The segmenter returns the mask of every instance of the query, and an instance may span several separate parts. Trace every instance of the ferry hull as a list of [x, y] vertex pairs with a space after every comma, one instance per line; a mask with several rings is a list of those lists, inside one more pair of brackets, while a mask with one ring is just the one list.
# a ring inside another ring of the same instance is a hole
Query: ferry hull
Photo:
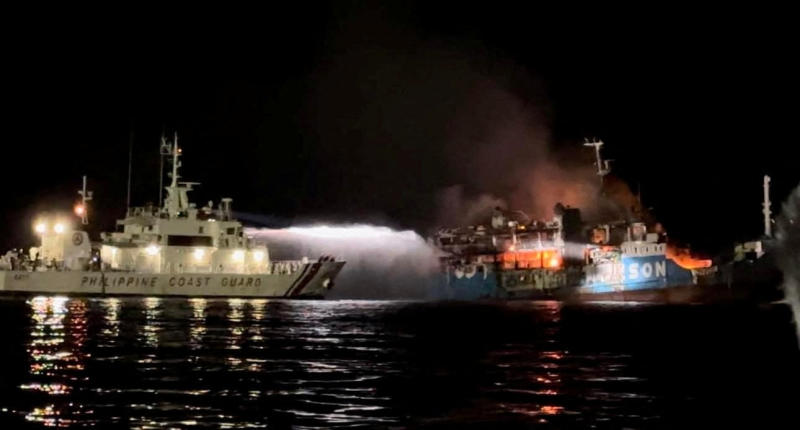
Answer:
[[692, 271], [685, 269], [663, 256], [653, 256], [625, 257], [615, 262], [566, 268], [558, 271], [543, 269], [504, 269], [496, 265], [485, 265], [483, 269], [474, 273], [468, 270], [456, 271], [448, 270], [443, 274], [444, 284], [439, 290], [438, 298], [464, 300], [487, 299], [555, 299], [571, 302], [624, 301], [667, 303], [701, 303], [726, 300], [735, 300], [744, 294], [740, 290], [720, 285], [716, 277], [700, 276]]
[[127, 272], [96, 272], [64, 271], [60, 272], [0, 271], [0, 293], [9, 294], [52, 294], [110, 296], [156, 296], [201, 297], [323, 298], [332, 287], [334, 281], [345, 262], [326, 261], [303, 264], [299, 270], [289, 274], [235, 274], [213, 273], [151, 274], [138, 274]]
[[444, 275], [435, 295], [437, 299], [460, 300], [495, 299], [552, 299], [557, 290], [573, 283], [578, 282], [579, 274], [572, 271], [556, 271], [545, 269], [526, 269], [510, 270], [500, 269], [494, 265], [483, 265], [480, 270], [475, 273], [461, 273], [450, 271]]

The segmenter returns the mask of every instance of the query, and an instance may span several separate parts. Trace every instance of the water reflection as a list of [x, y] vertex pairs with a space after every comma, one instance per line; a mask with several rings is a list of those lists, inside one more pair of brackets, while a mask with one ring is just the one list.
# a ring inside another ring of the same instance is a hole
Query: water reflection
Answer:
[[[92, 423], [84, 415], [98, 413], [113, 422], [136, 426], [179, 427], [194, 423], [199, 425], [264, 426], [264, 404], [272, 415], [293, 417], [291, 422], [312, 425], [389, 425], [403, 422], [391, 405], [395, 394], [383, 388], [389, 381], [405, 379], [407, 367], [427, 368], [414, 357], [431, 355], [427, 348], [409, 353], [416, 335], [389, 330], [378, 319], [403, 305], [368, 302], [335, 303], [229, 299], [216, 300], [204, 299], [170, 300], [155, 298], [132, 299], [72, 300], [62, 297], [31, 299], [33, 325], [30, 339], [31, 378], [18, 388], [64, 401], [42, 401], [24, 413], [27, 420], [55, 426]], [[570, 358], [569, 352], [559, 347], [559, 304], [538, 304], [524, 312], [534, 312], [541, 320], [530, 328], [543, 336], [537, 344], [515, 343], [499, 344], [488, 353], [488, 387], [476, 383], [465, 392], [502, 393], [497, 401], [485, 401], [470, 413], [484, 416], [501, 413], [533, 417], [541, 423], [570, 412], [563, 400], [564, 361]], [[83, 375], [90, 321], [95, 321], [96, 349], [91, 358], [109, 370], [98, 382]], [[435, 381], [443, 375], [457, 375], [466, 384], [474, 374], [461, 375], [449, 365], [457, 361], [481, 363], [482, 357], [456, 356], [425, 378]], [[448, 390], [449, 376], [434, 384], [444, 384], [444, 398], [455, 395]], [[245, 408], [251, 416], [238, 418], [230, 411]], [[128, 365], [131, 377], [113, 370]], [[460, 414], [460, 408], [449, 405], [451, 413]]]
[[141, 328], [139, 340], [144, 343], [147, 347], [154, 348], [158, 347], [159, 339], [159, 333], [163, 330], [161, 326], [162, 322], [160, 318], [163, 312], [163, 308], [160, 306], [162, 299], [155, 297], [149, 297], [144, 299], [143, 298], [144, 305], [145, 323]]
[[564, 378], [569, 375], [570, 369], [565, 368], [565, 363], [569, 358], [569, 351], [559, 348], [563, 343], [560, 327], [562, 305], [556, 301], [517, 304], [513, 306], [532, 309], [541, 317], [536, 328], [543, 334], [542, 344], [519, 343], [513, 342], [494, 352], [492, 361], [498, 363], [498, 371], [493, 376], [491, 391], [501, 393], [513, 393], [513, 401], [500, 402], [500, 410], [513, 415], [535, 418], [538, 424], [550, 424], [559, 415], [569, 412], [565, 403]]
[[104, 312], [103, 318], [104, 322], [104, 326], [101, 332], [105, 342], [113, 344], [115, 343], [120, 334], [120, 319], [121, 301], [117, 298], [108, 298], [100, 301], [100, 304]]
[[269, 300], [259, 299], [248, 300], [252, 322], [248, 328], [248, 336], [249, 348], [259, 350], [265, 349], [264, 340], [265, 342], [264, 331], [264, 321], [267, 316], [267, 306]]
[[194, 298], [188, 300], [192, 311], [192, 315], [189, 321], [190, 326], [189, 329], [189, 347], [194, 350], [202, 348], [203, 338], [206, 332], [206, 319], [205, 312], [207, 301], [202, 298]]
[[[5, 374], [0, 375], [0, 412], [44, 426], [84, 426], [136, 428], [237, 428], [402, 427], [444, 423], [455, 428], [479, 421], [489, 427], [504, 427], [495, 423], [519, 423], [557, 427], [646, 427], [664, 411], [654, 408], [661, 395], [636, 363], [635, 349], [605, 350], [586, 337], [574, 338], [597, 320], [568, 311], [555, 302], [498, 304], [440, 304], [389, 302], [298, 302], [278, 300], [204, 299], [68, 299], [64, 297], [39, 297], [13, 304], [16, 308], [4, 322], [20, 342], [9, 344], [10, 369], [22, 369], [24, 374], [4, 386]], [[633, 327], [627, 321], [593, 333], [616, 333]]]
[[244, 300], [240, 299], [228, 299], [227, 302], [229, 310], [227, 314], [227, 318], [229, 326], [229, 334], [227, 342], [227, 348], [233, 350], [241, 349], [242, 336], [245, 330], [244, 323]]
[[[73, 392], [75, 383], [87, 379], [82, 373], [87, 356], [83, 351], [87, 338], [88, 323], [86, 302], [81, 300], [70, 300], [65, 297], [54, 297], [35, 297], [27, 301], [31, 309], [32, 326], [27, 351], [29, 355], [31, 382], [22, 384], [18, 387], [24, 392], [34, 392], [56, 397], [65, 397]], [[40, 423], [46, 426], [65, 427], [72, 424], [75, 416], [80, 414], [80, 408], [74, 408], [72, 403], [62, 402], [35, 407], [24, 415], [27, 421]]]

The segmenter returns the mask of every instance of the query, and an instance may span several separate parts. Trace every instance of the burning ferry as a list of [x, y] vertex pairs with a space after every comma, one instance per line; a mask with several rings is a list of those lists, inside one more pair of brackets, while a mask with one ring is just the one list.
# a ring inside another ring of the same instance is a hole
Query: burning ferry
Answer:
[[693, 261], [695, 267], [683, 264], [671, 256], [664, 233], [649, 232], [644, 222], [619, 222], [586, 226], [582, 221], [579, 209], [557, 204], [551, 221], [531, 221], [524, 213], [505, 211], [496, 207], [488, 224], [439, 231], [432, 239], [435, 245], [444, 252], [441, 262], [444, 275], [444, 293], [448, 298], [461, 299], [496, 298], [558, 298], [580, 296], [617, 295], [694, 284], [704, 275], [713, 271], [710, 260]]
[[[725, 261], [695, 258], [689, 251], [668, 243], [666, 233], [661, 225], [643, 216], [632, 215], [625, 219], [590, 224], [583, 221], [579, 209], [559, 204], [555, 206], [552, 219], [545, 221], [531, 220], [525, 213], [495, 208], [490, 218], [480, 225], [440, 230], [429, 241], [443, 252], [440, 258], [442, 279], [438, 294], [445, 298], [466, 300], [484, 298], [514, 299], [519, 298], [605, 301], [703, 302], [737, 298], [766, 298], [774, 301], [779, 274], [770, 258], [768, 178], [765, 178], [765, 238], [737, 246], [735, 255]], [[611, 171], [600, 155], [601, 142], [586, 142], [596, 150], [598, 173], [601, 179]]]
[[[67, 221], [55, 219], [35, 221], [35, 230], [41, 241], [39, 246], [31, 248], [28, 254], [11, 250], [0, 259], [0, 293], [39, 294], [43, 293], [99, 295], [196, 296], [322, 298], [330, 290], [344, 263], [326, 255], [316, 260], [271, 261], [266, 245], [257, 243], [244, 235], [242, 224], [233, 217], [230, 198], [223, 198], [216, 209], [212, 203], [200, 208], [189, 201], [188, 194], [197, 183], [178, 182], [181, 151], [176, 138], [169, 144], [162, 138], [162, 154], [172, 161], [171, 184], [165, 187], [167, 194], [162, 207], [129, 207], [125, 218], [117, 221], [117, 231], [102, 233], [100, 242], [92, 242], [87, 232], [70, 228]], [[87, 201], [92, 199], [84, 178], [82, 201], [74, 210], [82, 219], [82, 224], [87, 224]]]

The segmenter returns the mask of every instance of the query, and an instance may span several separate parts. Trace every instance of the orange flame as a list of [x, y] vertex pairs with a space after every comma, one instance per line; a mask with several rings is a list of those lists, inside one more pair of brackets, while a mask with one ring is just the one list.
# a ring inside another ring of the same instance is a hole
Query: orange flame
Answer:
[[699, 259], [692, 257], [689, 250], [684, 248], [678, 248], [669, 244], [666, 251], [666, 257], [672, 260], [681, 267], [685, 269], [694, 269], [707, 268], [712, 265], [712, 261], [709, 259]]
[[561, 254], [558, 250], [550, 249], [544, 249], [540, 250], [520, 250], [516, 251], [512, 250], [507, 251], [499, 255], [499, 261], [503, 263], [503, 267], [507, 269], [517, 268], [522, 269], [542, 268], [559, 269], [563, 263]]

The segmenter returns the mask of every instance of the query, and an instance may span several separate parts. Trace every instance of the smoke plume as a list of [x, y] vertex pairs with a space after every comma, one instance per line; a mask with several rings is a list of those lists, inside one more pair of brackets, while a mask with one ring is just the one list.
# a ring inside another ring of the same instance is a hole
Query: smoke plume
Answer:
[[[594, 152], [579, 142], [567, 142], [558, 146], [551, 137], [548, 115], [548, 103], [534, 80], [529, 77], [526, 87], [535, 89], [524, 93], [515, 92], [514, 87], [502, 82], [507, 76], [486, 77], [475, 85], [464, 107], [453, 112], [446, 147], [446, 163], [452, 176], [460, 178], [462, 182], [442, 190], [438, 202], [439, 224], [452, 224], [457, 214], [461, 213], [460, 225], [473, 223], [478, 219], [486, 219], [492, 207], [497, 205], [526, 212], [536, 219], [546, 219], [553, 216], [553, 208], [558, 203], [581, 208], [585, 218], [593, 219], [624, 216], [636, 199], [624, 182], [609, 177], [602, 196], [594, 162]], [[515, 79], [522, 79], [518, 73]]]
[[[332, 30], [325, 60], [313, 72], [314, 79], [301, 128], [320, 149], [312, 155], [326, 161], [315, 174], [317, 179], [304, 196], [303, 207], [354, 215], [379, 207], [389, 218], [426, 231], [437, 226], [465, 225], [484, 220], [495, 206], [521, 210], [539, 219], [550, 218], [556, 202], [581, 207], [587, 215], [604, 211], [610, 206], [598, 201], [599, 180], [595, 173], [593, 151], [582, 146], [582, 138], [560, 141], [552, 136], [552, 111], [545, 83], [526, 66], [518, 64], [475, 40], [440, 40], [435, 37], [422, 37], [420, 30], [392, 20], [393, 11], [378, 7], [346, 16], [343, 25]], [[341, 175], [341, 168], [356, 170], [360, 175]], [[326, 196], [340, 196], [331, 202]]]

